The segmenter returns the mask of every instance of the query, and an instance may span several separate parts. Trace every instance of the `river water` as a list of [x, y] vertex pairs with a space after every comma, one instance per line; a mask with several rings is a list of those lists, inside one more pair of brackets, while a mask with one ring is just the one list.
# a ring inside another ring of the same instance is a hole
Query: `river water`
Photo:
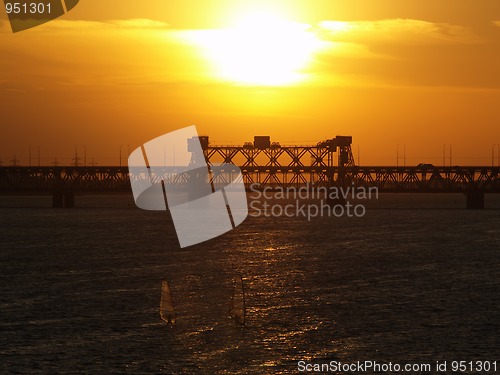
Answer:
[[[97, 196], [77, 197], [77, 209], [53, 210], [47, 197], [0, 197], [0, 373], [154, 373], [177, 374], [298, 374], [298, 360], [313, 363], [369, 361], [412, 363], [432, 363], [445, 360], [499, 360], [500, 341], [500, 196], [487, 196], [487, 210], [466, 210], [464, 197], [457, 195], [385, 195], [369, 203], [364, 217], [319, 217], [308, 220], [303, 217], [250, 217], [236, 229], [216, 239], [180, 250], [169, 213], [137, 210], [130, 196]], [[247, 327], [236, 327], [227, 314], [234, 276], [243, 275], [246, 291]], [[177, 314], [177, 325], [171, 329], [160, 321], [158, 312], [162, 280], [169, 280]]]

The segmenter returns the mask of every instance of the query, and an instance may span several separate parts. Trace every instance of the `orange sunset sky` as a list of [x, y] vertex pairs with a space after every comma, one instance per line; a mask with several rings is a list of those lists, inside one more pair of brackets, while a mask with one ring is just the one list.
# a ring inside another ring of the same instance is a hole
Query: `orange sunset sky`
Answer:
[[267, 135], [282, 144], [310, 144], [339, 135], [352, 135], [355, 160], [359, 149], [362, 165], [395, 165], [398, 148], [400, 166], [406, 149], [406, 166], [424, 163], [443, 164], [443, 144], [448, 164], [451, 144], [454, 165], [492, 165], [492, 148], [496, 166], [500, 140], [500, 0], [398, 0], [360, 1], [315, 0], [247, 1], [84, 0], [68, 14], [44, 25], [13, 34], [4, 9], [0, 9], [0, 155], [3, 165], [9, 165], [15, 154], [20, 164], [27, 165], [30, 144], [34, 160], [39, 146], [42, 164], [50, 165], [56, 156], [61, 164], [70, 164], [76, 148], [82, 159], [85, 146], [88, 164], [92, 159], [100, 165], [118, 165], [120, 148], [124, 164], [128, 150], [164, 133], [193, 124], [215, 144], [242, 144], [253, 139], [253, 135]]

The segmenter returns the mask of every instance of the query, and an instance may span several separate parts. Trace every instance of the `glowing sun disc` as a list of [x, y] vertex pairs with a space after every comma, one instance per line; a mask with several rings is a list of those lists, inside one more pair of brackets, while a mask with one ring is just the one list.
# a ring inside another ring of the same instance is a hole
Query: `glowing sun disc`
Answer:
[[269, 14], [253, 14], [238, 22], [234, 28], [219, 30], [205, 31], [198, 39], [216, 68], [216, 74], [223, 79], [242, 84], [272, 86], [292, 84], [303, 80], [306, 76], [303, 70], [311, 59], [312, 54], [319, 47], [319, 41], [314, 34], [308, 31], [309, 26], [295, 22], [285, 21]]

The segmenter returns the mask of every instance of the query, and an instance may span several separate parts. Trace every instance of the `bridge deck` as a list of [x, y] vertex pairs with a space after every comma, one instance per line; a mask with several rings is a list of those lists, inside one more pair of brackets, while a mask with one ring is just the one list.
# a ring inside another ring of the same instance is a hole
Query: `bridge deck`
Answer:
[[[254, 166], [242, 165], [243, 180], [249, 189], [252, 184], [261, 188], [266, 187], [284, 189], [306, 186], [327, 187], [335, 186], [340, 187], [377, 187], [382, 192], [409, 192], [424, 193], [433, 192], [456, 193], [474, 190], [480, 190], [487, 193], [500, 193], [500, 167], [474, 166], [435, 167], [353, 166], [344, 167], [332, 166], [306, 166], [302, 165], [280, 166]], [[158, 182], [162, 180], [181, 184], [187, 182], [186, 178], [180, 178], [178, 167], [154, 168], [152, 173], [147, 170], [134, 170], [130, 175], [127, 167], [110, 167], [95, 166], [91, 167], [59, 166], [57, 167], [0, 167], [0, 193], [47, 193], [57, 190], [69, 190], [77, 192], [130, 192], [130, 178], [139, 179], [151, 179]], [[229, 165], [219, 170], [222, 172], [212, 177], [219, 182], [229, 182], [237, 172]]]

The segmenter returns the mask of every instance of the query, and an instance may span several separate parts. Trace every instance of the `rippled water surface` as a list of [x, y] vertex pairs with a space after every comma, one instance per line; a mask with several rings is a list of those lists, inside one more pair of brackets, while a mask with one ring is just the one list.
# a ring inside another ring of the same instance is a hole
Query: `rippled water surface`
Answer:
[[[463, 196], [406, 196], [388, 195], [369, 205], [365, 218], [288, 218], [251, 217], [235, 230], [209, 242], [180, 250], [170, 217], [166, 212], [146, 212], [135, 208], [129, 196], [78, 197], [76, 210], [49, 209], [47, 197], [0, 198], [0, 373], [79, 373], [264, 374], [297, 373], [298, 360], [322, 362], [337, 361], [432, 362], [439, 360], [496, 360], [500, 349], [500, 197], [487, 197], [488, 210], [465, 210]], [[242, 273], [247, 291], [248, 327], [238, 329], [227, 315], [234, 275]], [[169, 280], [177, 310], [177, 327], [170, 328], [160, 322], [158, 314], [161, 280]]]

